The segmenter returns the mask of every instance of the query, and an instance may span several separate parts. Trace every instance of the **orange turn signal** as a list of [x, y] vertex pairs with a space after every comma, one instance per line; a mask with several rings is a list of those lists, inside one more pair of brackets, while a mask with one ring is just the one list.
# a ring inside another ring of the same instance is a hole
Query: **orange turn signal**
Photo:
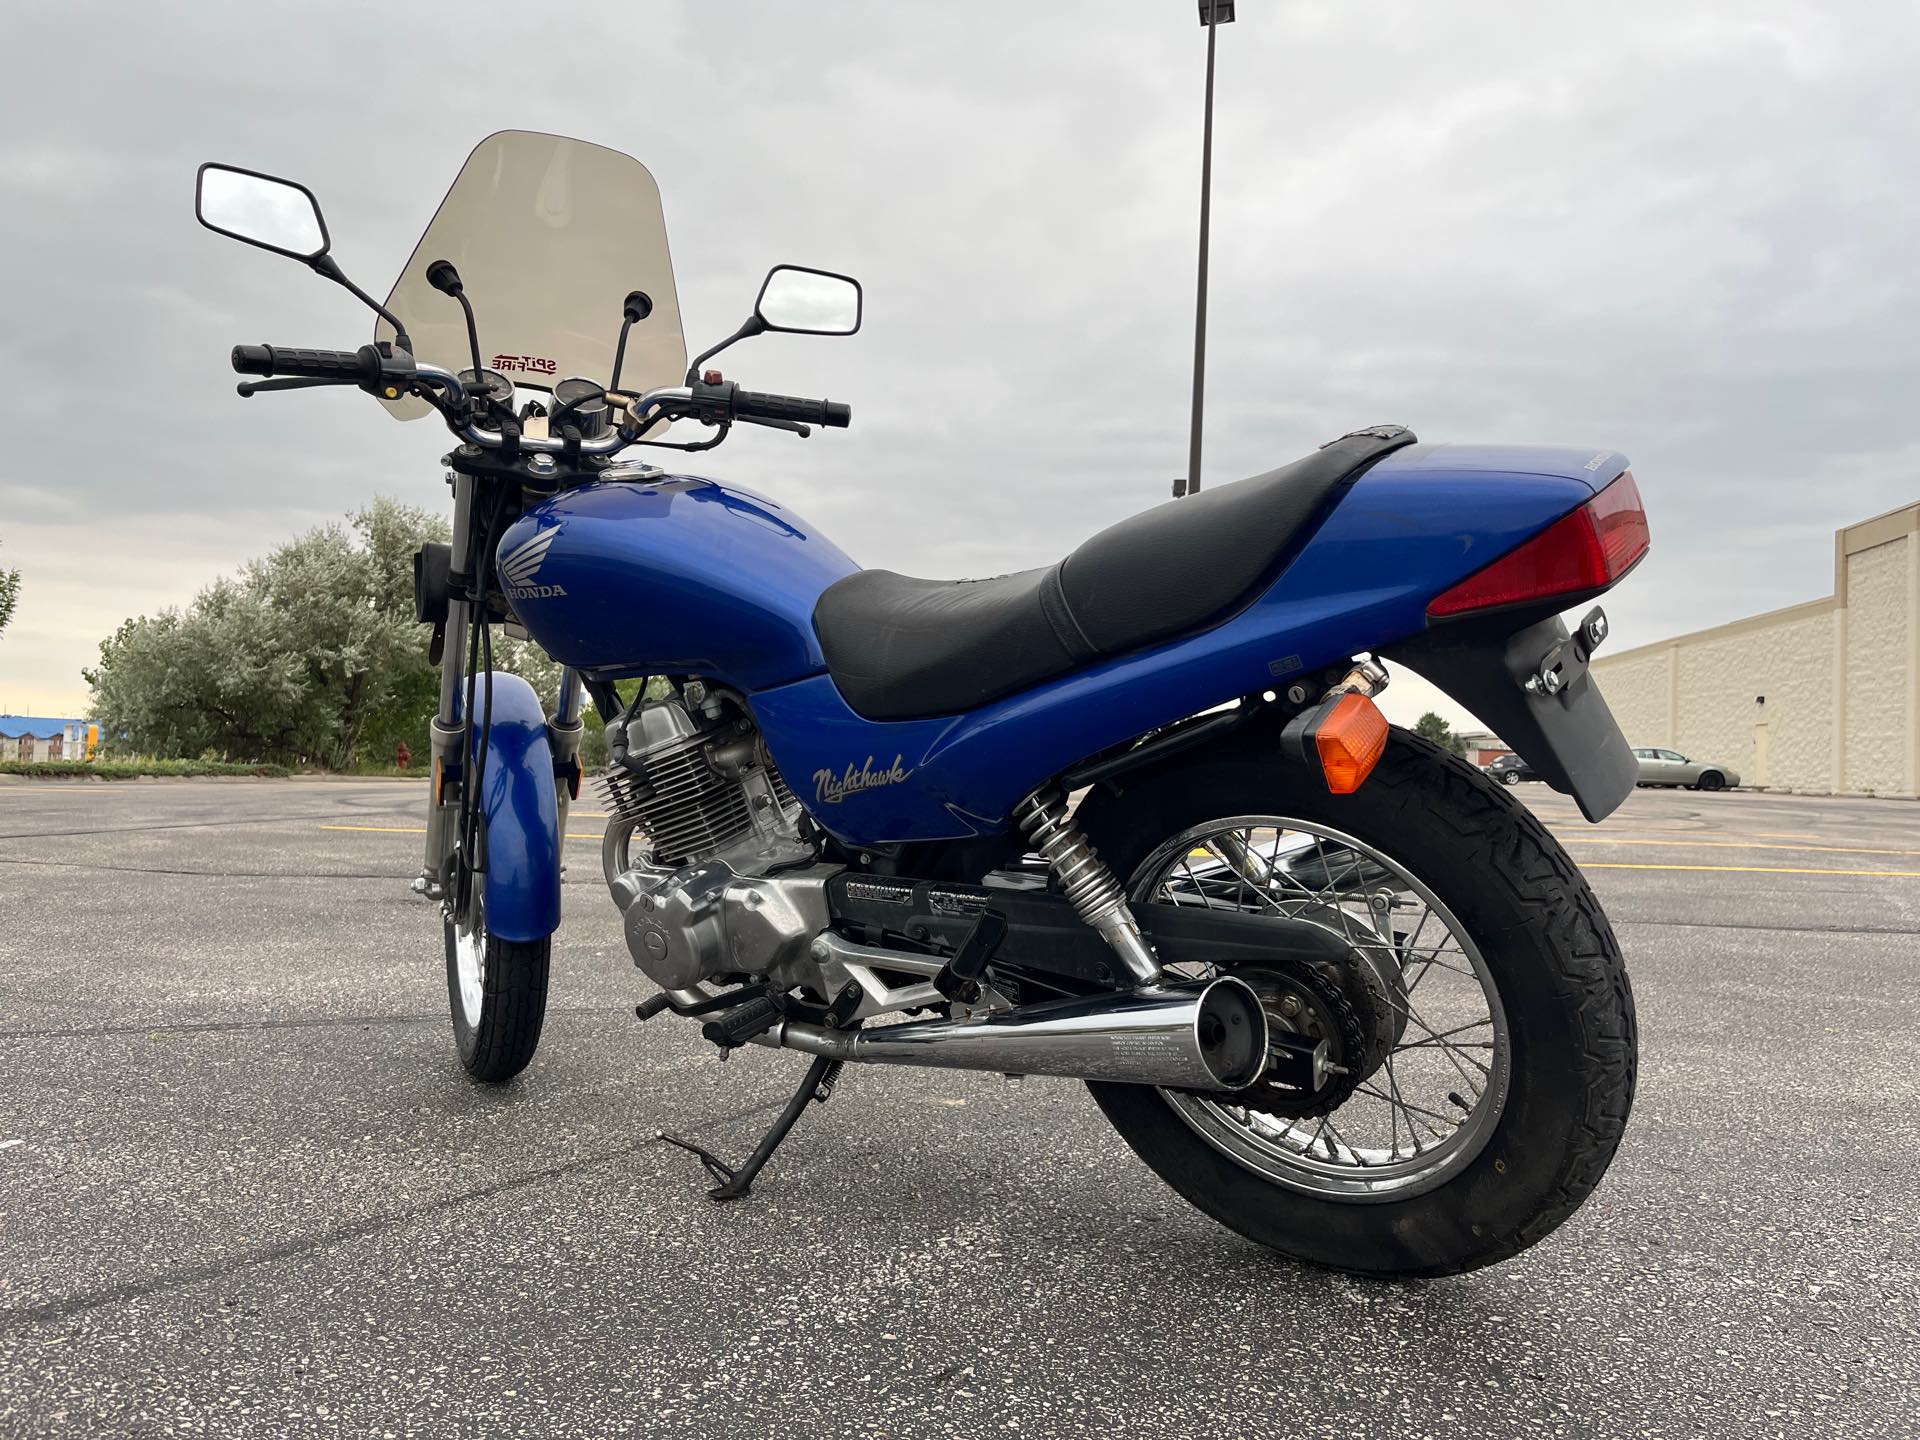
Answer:
[[1313, 738], [1326, 784], [1332, 794], [1353, 794], [1366, 780], [1384, 752], [1389, 728], [1386, 718], [1370, 698], [1352, 690], [1339, 698], [1315, 729]]

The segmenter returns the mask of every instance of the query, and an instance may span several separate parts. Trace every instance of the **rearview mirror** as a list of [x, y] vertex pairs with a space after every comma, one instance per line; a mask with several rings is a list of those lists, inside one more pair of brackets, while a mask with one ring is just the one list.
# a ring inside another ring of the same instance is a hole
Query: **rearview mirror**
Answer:
[[325, 256], [331, 243], [317, 202], [307, 188], [293, 181], [215, 163], [206, 163], [199, 168], [196, 190], [196, 215], [201, 224], [215, 232], [288, 257], [310, 262]]
[[864, 297], [860, 284], [850, 277], [800, 266], [780, 265], [769, 271], [755, 305], [755, 317], [771, 332], [824, 335], [851, 335], [860, 329]]

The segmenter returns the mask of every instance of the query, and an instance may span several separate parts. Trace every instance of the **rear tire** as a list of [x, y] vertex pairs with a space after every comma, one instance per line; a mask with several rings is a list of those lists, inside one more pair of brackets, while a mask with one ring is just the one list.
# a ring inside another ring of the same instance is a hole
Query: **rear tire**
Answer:
[[[501, 1083], [517, 1075], [534, 1058], [543, 1025], [550, 970], [551, 936], [528, 942], [508, 941], [485, 931], [484, 916], [477, 913], [470, 924], [445, 921], [446, 971], [453, 1030], [461, 1065], [473, 1079], [487, 1083]], [[474, 910], [481, 910], [476, 896]]]
[[1250, 1239], [1312, 1264], [1377, 1276], [1430, 1276], [1461, 1272], [1510, 1257], [1562, 1224], [1597, 1185], [1621, 1140], [1634, 1089], [1637, 1035], [1632, 997], [1616, 939], [1585, 878], [1533, 813], [1464, 761], [1397, 729], [1375, 772], [1355, 795], [1332, 797], [1271, 750], [1244, 750], [1177, 765], [1089, 800], [1082, 823], [1110, 866], [1137, 887], [1166, 842], [1210, 821], [1256, 813], [1337, 829], [1418, 875], [1470, 935], [1497, 989], [1508, 1035], [1508, 1089], [1478, 1151], [1418, 1193], [1335, 1196], [1272, 1178], [1203, 1136], [1160, 1089], [1096, 1082], [1088, 1088], [1124, 1140], [1165, 1181], [1201, 1210]]

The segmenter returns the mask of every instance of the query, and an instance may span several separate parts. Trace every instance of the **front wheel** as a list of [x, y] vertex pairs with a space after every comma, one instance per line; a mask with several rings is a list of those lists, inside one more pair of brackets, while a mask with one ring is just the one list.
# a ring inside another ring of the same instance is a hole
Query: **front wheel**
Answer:
[[[1599, 1182], [1623, 1134], [1635, 1078], [1637, 1026], [1616, 938], [1584, 878], [1536, 817], [1472, 767], [1406, 732], [1395, 731], [1379, 767], [1354, 796], [1328, 796], [1298, 767], [1268, 753], [1241, 753], [1172, 768], [1093, 809], [1087, 827], [1105, 859], [1130, 881], [1135, 904], [1207, 905], [1332, 928], [1349, 946], [1342, 974], [1290, 974], [1289, 963], [1234, 967], [1263, 996], [1271, 1026], [1326, 1045], [1339, 1070], [1308, 1097], [1270, 1087], [1213, 1096], [1107, 1083], [1090, 1088], [1121, 1136], [1164, 1180], [1203, 1211], [1250, 1238], [1304, 1261], [1374, 1275], [1441, 1275], [1509, 1258], [1565, 1221]], [[1173, 974], [1207, 972], [1162, 955]]]
[[1501, 777], [1502, 783], [1510, 787], [1517, 786], [1520, 781], [1520, 777], [1517, 772], [1510, 770], [1503, 773]]
[[446, 975], [456, 1048], [463, 1067], [475, 1080], [489, 1083], [507, 1081], [524, 1069], [535, 1053], [543, 1024], [550, 969], [551, 937], [529, 942], [508, 941], [487, 932], [482, 901], [477, 886], [466, 917], [445, 920]]

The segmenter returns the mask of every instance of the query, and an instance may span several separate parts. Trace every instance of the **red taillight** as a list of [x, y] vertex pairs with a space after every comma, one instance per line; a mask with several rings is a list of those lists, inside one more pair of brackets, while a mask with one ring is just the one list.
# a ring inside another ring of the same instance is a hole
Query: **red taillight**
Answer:
[[1430, 617], [1445, 617], [1566, 595], [1600, 591], [1612, 585], [1648, 551], [1650, 540], [1646, 516], [1631, 472], [1625, 472], [1578, 509], [1430, 602], [1426, 610]]

